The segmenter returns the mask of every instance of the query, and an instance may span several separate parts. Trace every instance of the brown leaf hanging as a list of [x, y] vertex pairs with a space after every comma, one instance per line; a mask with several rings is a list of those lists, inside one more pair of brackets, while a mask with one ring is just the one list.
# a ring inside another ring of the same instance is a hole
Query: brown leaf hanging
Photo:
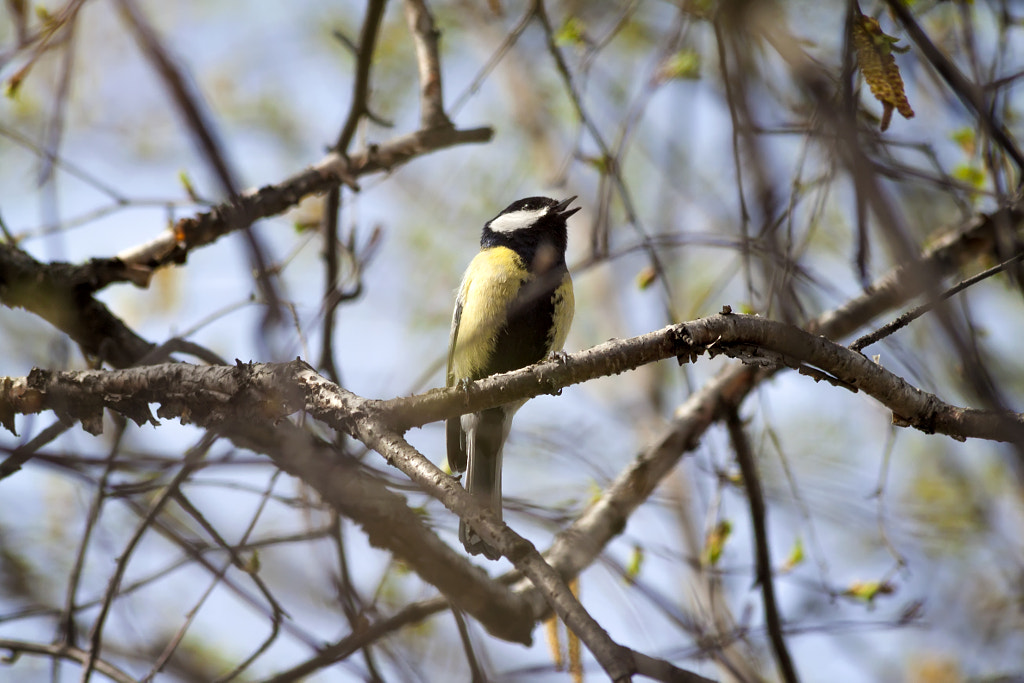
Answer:
[[889, 126], [894, 108], [905, 118], [911, 118], [915, 115], [907, 99], [903, 82], [892, 52], [906, 52], [908, 47], [900, 48], [895, 45], [899, 39], [885, 34], [876, 19], [858, 12], [853, 23], [852, 37], [859, 67], [873, 94], [883, 105], [883, 113], [880, 130], [885, 131]]

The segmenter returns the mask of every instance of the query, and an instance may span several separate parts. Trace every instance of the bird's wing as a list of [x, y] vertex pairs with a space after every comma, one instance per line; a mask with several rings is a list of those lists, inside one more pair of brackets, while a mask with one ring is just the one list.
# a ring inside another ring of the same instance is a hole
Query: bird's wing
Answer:
[[[467, 459], [465, 437], [460, 424], [461, 418], [456, 417], [447, 419], [445, 424], [447, 457], [449, 469], [453, 472], [461, 472], [465, 470], [467, 465]], [[446, 375], [446, 386], [450, 387], [455, 385], [462, 379], [454, 376], [454, 358], [466, 293], [468, 286], [468, 275], [461, 284], [452, 318]]]
[[462, 378], [455, 378], [453, 373], [454, 357], [463, 308], [465, 292], [468, 284], [464, 282], [460, 289], [456, 302], [452, 320], [448, 353], [446, 375], [446, 386], [453, 386]]

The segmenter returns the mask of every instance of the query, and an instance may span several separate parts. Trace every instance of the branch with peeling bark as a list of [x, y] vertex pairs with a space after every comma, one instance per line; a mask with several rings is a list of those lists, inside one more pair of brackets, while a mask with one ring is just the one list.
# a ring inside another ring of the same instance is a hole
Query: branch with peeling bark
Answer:
[[[812, 366], [836, 384], [867, 393], [891, 409], [903, 424], [960, 438], [971, 437], [1019, 441], [1024, 433], [1024, 419], [1018, 414], [961, 409], [920, 390], [855, 351], [785, 324], [750, 316], [725, 314], [670, 327], [639, 337], [608, 342], [586, 351], [473, 383], [467, 388], [449, 388], [414, 397], [384, 401], [364, 399], [327, 381], [302, 362], [214, 367], [168, 364], [116, 371], [34, 372], [27, 377], [0, 379], [0, 419], [10, 426], [14, 414], [52, 410], [66, 420], [81, 420], [87, 431], [98, 432], [103, 408], [114, 410], [141, 424], [153, 420], [148, 404], [159, 403], [158, 417], [175, 417], [242, 439], [257, 425], [269, 426], [300, 410], [361, 440], [454, 512], [467, 519], [529, 579], [534, 601], [538, 596], [579, 635], [614, 679], [624, 679], [637, 670], [628, 650], [613, 642], [565, 587], [558, 562], [546, 563], [534, 547], [479, 505], [461, 487], [408, 444], [400, 435], [408, 428], [439, 419], [561, 389], [566, 386], [670, 357], [690, 362], [705, 353], [730, 355], [768, 368]], [[452, 567], [468, 568], [468, 563], [418, 523], [396, 495], [348, 471], [308, 472], [310, 464], [282, 463], [288, 471], [300, 471], [339, 512], [360, 520], [375, 518], [380, 526], [364, 525], [372, 542], [389, 548], [457, 603], [465, 603], [462, 580], [451, 584]], [[505, 593], [509, 610], [525, 628], [546, 610], [537, 602], [527, 605]], [[661, 479], [658, 472], [648, 471], [647, 485], [633, 493], [633, 510]], [[475, 616], [504, 610], [491, 603], [458, 605]], [[353, 510], [353, 506], [375, 504], [392, 497], [382, 515]], [[596, 551], [611, 537], [597, 536], [587, 544]], [[345, 466], [336, 459], [317, 458], [335, 468]], [[584, 543], [584, 535], [566, 536], [575, 545]], [[277, 453], [302, 450], [282, 446]], [[495, 622], [509, 624], [506, 613]], [[365, 500], [368, 489], [377, 493]], [[686, 444], [674, 444], [678, 453]]]
[[[7, 379], [0, 387], [0, 422], [13, 427], [15, 413], [51, 408], [66, 420], [80, 419], [86, 431], [99, 431], [103, 409], [112, 408], [142, 423], [153, 419], [148, 406], [137, 403], [152, 386], [160, 417], [177, 417], [200, 424], [240, 445], [269, 455], [279, 467], [307, 481], [339, 513], [356, 521], [374, 545], [390, 550], [447, 595], [459, 595], [458, 607], [477, 618], [497, 637], [527, 643], [536, 618], [553, 609], [581, 634], [612, 678], [626, 678], [634, 671], [665, 680], [701, 680], [668, 664], [628, 650], [613, 642], [565, 589], [563, 579], [584, 569], [624, 527], [630, 516], [714, 422], [731, 413], [757, 384], [781, 369], [794, 368], [816, 380], [870, 393], [892, 409], [896, 423], [964, 438], [971, 436], [1020, 442], [1022, 425], [1019, 414], [959, 409], [919, 391], [858, 354], [792, 328], [731, 314], [604, 345], [561, 361], [471, 385], [470, 389], [390, 401], [369, 401], [342, 391], [299, 364], [194, 369], [191, 365], [160, 366], [128, 375], [55, 375], [37, 372], [27, 378]], [[534, 547], [495, 520], [400, 437], [409, 426], [516, 398], [554, 392], [563, 386], [672, 356], [689, 359], [700, 353], [721, 353], [740, 359], [683, 404], [669, 428], [556, 540], [544, 563]], [[0, 245], [0, 258], [28, 265], [18, 286], [10, 288], [6, 268], [0, 268], [0, 300], [32, 310], [69, 334], [91, 354], [122, 368], [146, 358], [154, 346], [136, 337], [90, 295], [112, 282], [131, 281], [145, 286], [155, 269], [185, 260], [192, 249], [295, 205], [300, 198], [347, 184], [355, 188], [358, 176], [403, 163], [402, 143], [428, 148], [430, 136], [489, 139], [490, 130], [454, 131], [443, 114], [436, 31], [424, 2], [407, 0], [407, 20], [415, 39], [420, 70], [421, 132], [348, 156], [332, 154], [315, 166], [283, 182], [246, 193], [203, 214], [182, 219], [158, 238], [114, 257], [78, 265], [29, 263], [18, 250]], [[323, 421], [356, 436], [492, 538], [527, 577], [511, 589], [471, 566], [460, 552], [451, 550], [373, 471], [283, 417], [307, 409]], [[1015, 207], [982, 217], [917, 262], [895, 271], [849, 304], [811, 323], [807, 330], [837, 339], [935, 285], [919, 275], [948, 274], [967, 257], [994, 250], [991, 225], [1019, 225], [1021, 208]], [[48, 283], [52, 296], [26, 296], [20, 283], [31, 283], [33, 273]], [[334, 656], [341, 657], [369, 636], [356, 632]], [[766, 560], [758, 568], [763, 582], [769, 565]], [[381, 632], [405, 622], [381, 623]], [[426, 610], [405, 615], [409, 619], [422, 618]]]
[[302, 409], [332, 427], [368, 442], [378, 442], [380, 429], [398, 433], [446, 418], [560, 390], [574, 384], [636, 368], [644, 364], [675, 357], [681, 362], [691, 362], [701, 355], [724, 355], [741, 359], [746, 364], [770, 369], [812, 367], [819, 371], [814, 378], [868, 394], [891, 410], [898, 424], [959, 439], [978, 438], [999, 441], [1020, 440], [1024, 423], [1019, 413], [969, 409], [945, 403], [935, 395], [923, 391], [858, 352], [786, 324], [753, 316], [724, 313], [623, 340], [613, 340], [587, 350], [471, 383], [466, 387], [441, 388], [422, 395], [385, 400], [365, 399], [332, 384], [300, 360], [282, 364], [241, 364], [231, 367], [173, 363], [112, 371], [34, 371], [26, 377], [0, 379], [0, 418], [8, 425], [14, 415], [52, 409], [65, 419], [80, 420], [86, 430], [96, 435], [101, 430], [100, 411], [107, 407], [141, 424], [155, 421], [147, 407], [150, 402], [162, 404], [156, 415], [216, 428], [234, 421], [279, 419]]
[[[185, 418], [215, 428], [240, 446], [270, 455], [280, 467], [310, 483], [330, 505], [362, 526], [374, 545], [390, 549], [448, 595], [461, 595], [460, 607], [480, 621], [494, 636], [520, 642], [528, 641], [534, 622], [552, 608], [528, 578], [509, 589], [472, 567], [465, 558], [442, 542], [411, 513], [403, 498], [354, 464], [340, 464], [337, 450], [287, 421], [272, 425], [273, 421], [320, 398], [333, 406], [333, 411], [320, 403], [323, 418], [346, 430], [354, 429], [353, 418], [371, 413], [380, 420], [380, 434], [420, 424], [468, 409], [558, 390], [561, 384], [619, 371], [659, 358], [690, 355], [709, 346], [713, 352], [734, 354], [769, 366], [734, 365], [681, 405], [667, 432], [635, 460], [572, 525], [560, 533], [544, 558], [563, 577], [575, 576], [595, 558], [684, 453], [693, 447], [726, 405], [738, 405], [757, 383], [778, 369], [808, 361], [843, 385], [855, 382], [838, 361], [852, 361], [852, 372], [879, 370], [883, 386], [891, 378], [860, 355], [781, 325], [815, 353], [805, 357], [791, 348], [769, 348], [774, 355], [757, 354], [750, 346], [761, 337], [743, 337], [741, 325], [753, 325], [748, 334], [778, 323], [738, 316], [718, 317], [610, 344], [555, 362], [476, 383], [468, 391], [444, 390], [409, 399], [370, 401], [342, 392], [303, 365], [285, 369], [259, 365], [236, 368], [199, 368], [181, 364], [154, 367], [152, 379], [170, 371], [176, 381], [152, 386], [151, 400], [161, 404], [161, 415]], [[70, 419], [83, 419], [94, 430], [103, 406], [131, 412], [131, 398], [142, 398], [145, 383], [126, 384], [107, 394], [108, 404], [90, 399], [75, 405], [73, 394], [46, 398], [39, 387], [58, 386], [73, 376], [38, 373], [29, 381], [5, 380], [2, 419], [9, 426], [15, 413], [52, 408]], [[915, 264], [909, 264], [881, 278], [860, 297], [810, 323], [809, 328], [826, 336], [843, 336], [863, 326], [866, 322], [922, 293]], [[982, 215], [940, 240], [919, 260], [936, 273], [949, 274], [972, 258], [994, 251], [996, 225], [1020, 225], [1020, 208], [1012, 207], [990, 216]], [[907, 387], [896, 396], [925, 408], [924, 414], [895, 407], [916, 426], [931, 430], [944, 423], [955, 434], [1003, 432], [1012, 437], [1019, 428], [1019, 417], [944, 407], [943, 420], [929, 418], [927, 397]], [[424, 467], [426, 481], [446, 482], [454, 492], [445, 504], [471, 519], [500, 546], [514, 553], [521, 539], [474, 506], [455, 484], [411, 449], [408, 467]], [[94, 373], [76, 377], [78, 397], [104, 392], [105, 382], [125, 382], [142, 368], [124, 374]], [[46, 272], [68, 292], [76, 281], [58, 265]], [[131, 360], [136, 350], [114, 336], [103, 343]], [[227, 397], [236, 395], [238, 376], [247, 377], [245, 392], [260, 392], [227, 404]], [[281, 393], [297, 377], [299, 372], [306, 385], [298, 394]], [[211, 378], [214, 392], [202, 399], [193, 392]], [[22, 304], [45, 316], [31, 296]], [[133, 417], [144, 422], [152, 417], [140, 408]], [[247, 410], [248, 421], [240, 424], [232, 417]], [[0, 294], [11, 306], [9, 281]], [[613, 642], [609, 650], [619, 662], [622, 653]], [[72, 329], [71, 323], [61, 320], [57, 327]], [[191, 381], [181, 373], [200, 373]], [[376, 492], [366, 500], [356, 493]], [[647, 660], [634, 652], [634, 663]]]

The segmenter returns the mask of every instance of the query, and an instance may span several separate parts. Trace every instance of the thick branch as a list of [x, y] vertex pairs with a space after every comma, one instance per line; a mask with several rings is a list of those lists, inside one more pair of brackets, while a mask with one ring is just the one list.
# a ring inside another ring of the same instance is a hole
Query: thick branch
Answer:
[[339, 513], [360, 526], [373, 546], [390, 551], [423, 579], [438, 588], [450, 602], [475, 618], [494, 636], [508, 641], [529, 644], [534, 624], [531, 607], [523, 597], [513, 594], [506, 585], [493, 580], [483, 571], [468, 561], [465, 555], [443, 542], [422, 515], [410, 508], [405, 498], [391, 491], [371, 470], [299, 427], [285, 421], [273, 427], [266, 424], [235, 424], [221, 431], [238, 446], [267, 453], [277, 465], [315, 489], [323, 500]]
[[[91, 310], [83, 312], [72, 309], [59, 315], [47, 309], [45, 300], [34, 302], [31, 289], [15, 300], [7, 290], [20, 280], [45, 286], [52, 280], [54, 288], [90, 294], [117, 282], [130, 282], [145, 287], [155, 270], [168, 265], [184, 263], [192, 249], [209, 244], [230, 233], [247, 227], [257, 220], [282, 213], [293, 207], [306, 197], [323, 193], [343, 182], [355, 186], [355, 179], [363, 175], [392, 170], [416, 157], [456, 145], [484, 143], [492, 139], [493, 129], [484, 127], [464, 130], [449, 128], [422, 130], [358, 152], [348, 157], [334, 153], [329, 154], [317, 164], [277, 184], [242, 192], [235, 202], [226, 202], [193, 217], [184, 218], [149, 242], [130, 248], [111, 258], [96, 258], [82, 264], [53, 263], [41, 264], [9, 244], [0, 243], [0, 301], [6, 305], [25, 307], [71, 335], [72, 325], [66, 319], [76, 317], [78, 327], [87, 326], [91, 318], [96, 317]], [[92, 326], [101, 327], [106, 324], [100, 315]], [[109, 361], [117, 367], [132, 364]], [[119, 342], [114, 333], [107, 335]]]
[[99, 412], [106, 406], [140, 423], [152, 420], [147, 403], [161, 402], [160, 417], [177, 417], [214, 426], [233, 420], [264, 419], [299, 411], [305, 394], [306, 409], [332, 426], [357, 436], [367, 417], [399, 430], [545, 393], [556, 393], [566, 386], [672, 357], [686, 362], [703, 353], [728, 355], [768, 368], [812, 366], [840, 385], [867, 393], [893, 411], [899, 424], [960, 439], [969, 437], [1003, 441], [1020, 441], [1024, 422], [1018, 413], [977, 410], [948, 405], [932, 394], [920, 390], [859, 353], [786, 324], [746, 315], [723, 314], [669, 327], [634, 338], [610, 341], [582, 352], [474, 382], [467, 388], [436, 389], [425, 395], [381, 401], [362, 399], [319, 376], [305, 363], [239, 365], [235, 367], [165, 364], [118, 371], [34, 372], [25, 378], [5, 378], [0, 389], [0, 417], [51, 408], [66, 419], [79, 419], [92, 434], [101, 427]]
[[[694, 449], [711, 425], [721, 418], [723, 407], [738, 406], [757, 385], [774, 374], [775, 370], [736, 363], [725, 368], [677, 408], [670, 424], [616, 478], [600, 497], [589, 505], [573, 524], [558, 534], [545, 557], [566, 577], [573, 577], [590, 565], [607, 544], [624, 529], [630, 515], [651, 493], [684, 454]], [[913, 275], [923, 269], [941, 276], [949, 275], [970, 261], [996, 252], [998, 228], [1006, 225], [1019, 232], [1024, 215], [1019, 204], [989, 215], [981, 214], [939, 239], [917, 261], [897, 267], [877, 280], [860, 295], [835, 310], [826, 312], [806, 325], [809, 331], [833, 339], [845, 337], [883, 314], [922, 294], [921, 280]], [[528, 590], [528, 585], [519, 583], [519, 590]]]
[[69, 419], [81, 419], [86, 430], [98, 434], [102, 427], [102, 408], [111, 408], [140, 423], [153, 420], [147, 404], [160, 403], [157, 416], [195, 423], [229, 437], [237, 446], [269, 454], [282, 469], [301, 478], [337, 511], [361, 525], [372, 545], [390, 550], [427, 581], [440, 589], [452, 602], [482, 623], [494, 636], [515, 642], [530, 643], [533, 624], [532, 610], [525, 601], [494, 581], [436, 536], [402, 498], [334, 448], [288, 422], [279, 419], [302, 408], [305, 399], [298, 383], [288, 378], [314, 373], [302, 362], [288, 364], [218, 367], [169, 364], [135, 368], [130, 371], [53, 373], [37, 371], [20, 381], [0, 380], [0, 413], [6, 413], [8, 397], [15, 397], [21, 408], [51, 409]]
[[613, 681], [628, 681], [635, 668], [630, 652], [614, 641], [582, 606], [559, 575], [549, 566], [531, 543], [514, 532], [491, 512], [479, 504], [452, 478], [445, 474], [388, 427], [369, 418], [357, 421], [355, 436], [382, 455], [390, 464], [399, 468], [421, 487], [462, 517], [472, 518], [475, 529], [505, 555], [533, 584], [551, 608], [586, 645]]
[[[171, 364], [108, 372], [34, 372], [28, 377], [0, 381], [0, 417], [10, 425], [14, 414], [51, 409], [67, 419], [80, 419], [89, 431], [99, 431], [103, 407], [114, 409], [141, 423], [151, 419], [148, 403], [161, 403], [158, 416], [177, 417], [209, 427], [246, 433], [256, 424], [267, 424], [303, 407], [333, 427], [351, 433], [395, 462], [396, 452], [414, 460], [417, 468], [406, 472], [447, 506], [470, 519], [485, 537], [511, 558], [532, 557], [532, 548], [475, 503], [462, 488], [391, 433], [386, 420], [400, 416], [416, 425], [425, 417], [436, 419], [550, 391], [590, 377], [616, 373], [663, 357], [690, 357], [699, 352], [726, 353], [778, 367], [805, 363], [820, 369], [838, 383], [865, 391], [894, 411], [902, 423], [930, 432], [998, 439], [1020, 439], [1024, 424], [1020, 415], [988, 413], [947, 405], [855, 352], [793, 327], [751, 316], [718, 315], [631, 339], [610, 342], [582, 353], [474, 383], [467, 392], [457, 388], [435, 391], [420, 397], [385, 402], [364, 400], [326, 381], [301, 362], [224, 368]], [[720, 406], [746, 396], [757, 372], [728, 373], [695, 394], [676, 415], [677, 426], [656, 447], [636, 460], [574, 525], [560, 535], [548, 559], [562, 574], [577, 574], [619, 530], [633, 509], [645, 499], [676, 460], [719, 415]], [[442, 586], [452, 567], [469, 564], [425, 530], [416, 530], [403, 539], [380, 541], [408, 561], [428, 581]], [[321, 457], [300, 466], [282, 466], [301, 475], [345, 515], [345, 502], [356, 493], [342, 486], [352, 478], [322, 468], [332, 459]], [[419, 537], [428, 537], [430, 562], [420, 557]], [[480, 619], [481, 605], [462, 608]], [[396, 521], [387, 514], [379, 517], [387, 523]], [[461, 595], [461, 588], [449, 586], [448, 590]]]
[[456, 414], [484, 409], [545, 393], [557, 393], [568, 385], [622, 372], [654, 361], [675, 357], [682, 363], [706, 352], [712, 355], [723, 354], [771, 369], [810, 366], [824, 371], [827, 377], [851, 389], [864, 391], [892, 410], [899, 425], [916, 427], [927, 433], [941, 433], [960, 439], [969, 437], [1003, 441], [1020, 441], [1024, 422], [1017, 413], [967, 409], [944, 403], [936, 396], [922, 391], [858, 353], [789, 325], [752, 316], [727, 314], [700, 319], [628, 339], [610, 341], [579, 353], [473, 383], [465, 391], [458, 388], [435, 391], [425, 395], [376, 403], [374, 409], [379, 409], [401, 428], [417, 426]]
[[116, 367], [128, 367], [150, 352], [154, 347], [131, 330], [104, 305], [91, 295], [97, 282], [116, 274], [119, 270], [116, 265], [101, 261], [91, 261], [83, 267], [66, 264], [44, 264], [37, 261], [27, 253], [8, 243], [0, 242], [0, 303], [11, 308], [24, 308], [42, 318], [66, 334], [88, 354]]

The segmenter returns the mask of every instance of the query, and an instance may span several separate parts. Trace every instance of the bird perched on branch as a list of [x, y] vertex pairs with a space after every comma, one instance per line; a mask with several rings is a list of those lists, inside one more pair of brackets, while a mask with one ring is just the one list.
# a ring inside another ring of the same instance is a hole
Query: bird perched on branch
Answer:
[[[566, 265], [567, 219], [580, 208], [568, 208], [576, 196], [560, 201], [540, 196], [517, 200], [484, 225], [480, 242], [481, 250], [466, 269], [459, 291], [451, 325], [446, 382], [448, 386], [526, 367], [562, 349], [573, 317], [574, 299], [571, 278]], [[525, 401], [516, 402], [446, 420], [447, 459], [452, 472], [465, 472], [466, 490], [501, 519], [502, 511], [501, 476], [503, 448], [514, 414]], [[464, 520], [460, 522], [459, 537], [468, 552], [496, 560], [501, 554], [484, 540]]]

